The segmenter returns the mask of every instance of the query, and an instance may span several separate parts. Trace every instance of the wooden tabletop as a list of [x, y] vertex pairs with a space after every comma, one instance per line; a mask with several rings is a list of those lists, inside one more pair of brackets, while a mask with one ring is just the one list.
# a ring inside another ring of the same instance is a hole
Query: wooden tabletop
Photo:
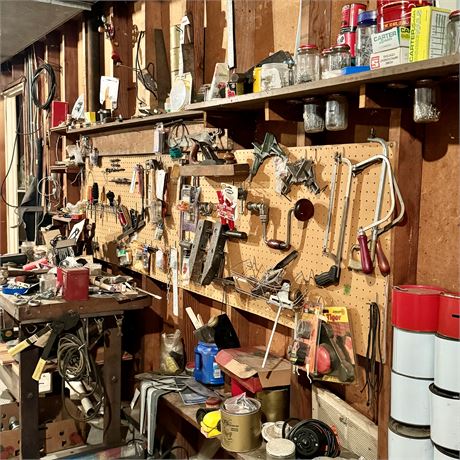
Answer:
[[55, 320], [62, 316], [66, 312], [73, 311], [78, 313], [82, 317], [103, 316], [130, 310], [142, 309], [151, 305], [152, 299], [150, 296], [142, 294], [135, 297], [130, 297], [122, 300], [118, 300], [112, 296], [90, 296], [88, 300], [82, 301], [67, 301], [63, 300], [51, 301], [42, 301], [42, 305], [35, 307], [30, 307], [27, 305], [18, 306], [13, 302], [17, 299], [13, 296], [0, 293], [0, 307], [16, 320], [22, 323], [37, 323]]

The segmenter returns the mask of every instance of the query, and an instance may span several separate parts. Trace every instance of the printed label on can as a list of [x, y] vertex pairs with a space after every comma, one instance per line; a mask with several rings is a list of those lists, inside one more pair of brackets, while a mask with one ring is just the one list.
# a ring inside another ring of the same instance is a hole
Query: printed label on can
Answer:
[[222, 374], [221, 370], [217, 364], [218, 363], [213, 363], [213, 378], [217, 379], [221, 378]]

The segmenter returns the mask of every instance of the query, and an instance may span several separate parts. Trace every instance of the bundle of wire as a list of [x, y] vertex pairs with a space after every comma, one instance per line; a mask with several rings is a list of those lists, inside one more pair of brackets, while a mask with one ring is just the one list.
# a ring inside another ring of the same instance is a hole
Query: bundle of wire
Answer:
[[319, 420], [313, 419], [300, 421], [285, 435], [287, 425], [289, 421], [284, 422], [282, 433], [284, 437], [294, 442], [296, 449], [296, 458], [307, 459], [311, 459], [319, 456], [336, 457], [340, 454], [340, 447], [336, 436], [332, 429], [325, 423]]
[[[64, 406], [71, 417], [78, 421], [90, 421], [98, 416], [104, 400], [104, 386], [94, 359], [90, 352], [87, 342], [84, 339], [82, 329], [78, 329], [77, 335], [69, 333], [64, 334], [60, 339], [58, 344], [57, 359], [58, 370], [62, 380], [62, 398]], [[79, 417], [75, 416], [68, 408], [66, 404], [65, 389], [66, 384], [74, 391], [78, 394], [79, 398], [92, 398], [95, 402], [94, 407], [94, 411], [90, 414]], [[87, 391], [84, 393], [79, 392], [75, 387], [77, 382], [81, 382], [84, 387]]]

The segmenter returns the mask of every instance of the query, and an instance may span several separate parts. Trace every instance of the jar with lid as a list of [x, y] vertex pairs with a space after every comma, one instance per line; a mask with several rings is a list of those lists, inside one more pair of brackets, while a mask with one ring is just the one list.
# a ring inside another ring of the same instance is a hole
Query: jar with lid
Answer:
[[315, 133], [324, 131], [325, 126], [324, 117], [324, 112], [323, 105], [320, 99], [314, 97], [305, 99], [304, 106], [303, 118], [304, 122], [304, 129], [306, 133]]
[[345, 67], [351, 66], [351, 58], [350, 49], [349, 45], [345, 44], [339, 44], [333, 46], [329, 55], [329, 71], [334, 71], [339, 70]]
[[329, 48], [325, 48], [322, 52], [320, 58], [320, 65], [321, 77], [322, 79], [327, 78], [328, 78], [329, 66], [329, 54], [331, 53], [331, 49]]
[[439, 121], [440, 116], [440, 112], [438, 108], [438, 96], [437, 98], [438, 88], [436, 82], [430, 79], [416, 81], [414, 95], [413, 118], [416, 123], [430, 123]]
[[325, 123], [326, 129], [330, 131], [334, 131], [345, 130], [348, 125], [348, 105], [346, 97], [340, 94], [333, 94], [328, 97], [326, 102], [325, 117]]
[[377, 32], [377, 10], [371, 10], [360, 13], [358, 17], [358, 21], [356, 45], [356, 66], [369, 66], [370, 60], [370, 56], [372, 52], [372, 46], [371, 35]]
[[312, 44], [307, 44], [305, 45], [301, 45], [298, 49], [296, 64], [296, 75], [295, 82], [296, 84], [319, 80], [320, 78], [320, 54], [316, 45]]
[[450, 13], [449, 17], [449, 21], [447, 25], [447, 54], [455, 54], [460, 52], [460, 10], [455, 10]]

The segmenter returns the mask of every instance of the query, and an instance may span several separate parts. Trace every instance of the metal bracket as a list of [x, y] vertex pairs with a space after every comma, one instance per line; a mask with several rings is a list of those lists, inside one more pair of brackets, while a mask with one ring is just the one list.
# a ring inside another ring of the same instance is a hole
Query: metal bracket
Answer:
[[281, 191], [282, 195], [287, 195], [291, 190], [292, 185], [297, 184], [303, 184], [309, 188], [312, 193], [319, 194], [321, 190], [316, 181], [314, 166], [314, 161], [306, 159], [302, 159], [292, 163], [287, 163], [286, 167], [287, 169], [287, 175], [282, 179], [283, 183], [283, 186]]

